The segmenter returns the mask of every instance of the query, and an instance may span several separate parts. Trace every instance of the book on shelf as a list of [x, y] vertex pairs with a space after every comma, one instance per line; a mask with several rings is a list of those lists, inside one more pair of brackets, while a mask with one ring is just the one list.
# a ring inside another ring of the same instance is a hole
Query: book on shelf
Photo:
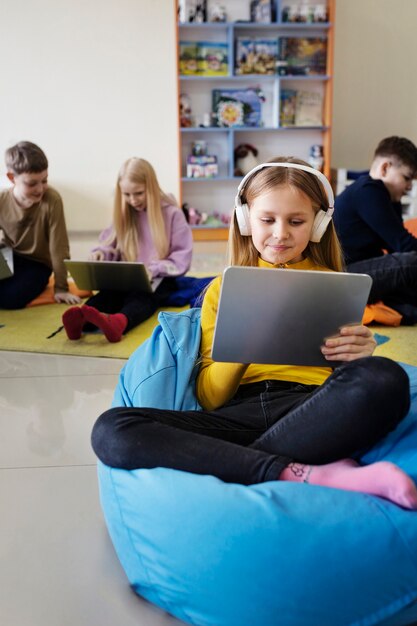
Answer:
[[257, 73], [258, 74], [271, 75], [276, 73], [276, 67], [278, 56], [278, 38], [257, 38], [237, 37], [235, 45], [235, 72], [237, 75]]
[[179, 69], [181, 75], [218, 76], [223, 76], [228, 75], [228, 48], [227, 43], [205, 42], [196, 42], [180, 41], [179, 46]]
[[315, 91], [301, 90], [297, 92], [295, 114], [295, 126], [322, 126], [323, 122], [323, 96], [321, 92]]
[[266, 74], [268, 75], [276, 73], [276, 65], [278, 57], [278, 38], [256, 38], [254, 46], [255, 50], [254, 67], [254, 73], [261, 74]]
[[253, 73], [255, 50], [254, 42], [253, 38], [241, 37], [237, 37], [235, 43], [235, 74], [240, 75]]
[[289, 127], [295, 125], [296, 101], [297, 95], [297, 91], [293, 89], [282, 89], [280, 95], [280, 105], [279, 118], [281, 127]]
[[179, 41], [179, 70], [181, 75], [198, 75], [198, 46], [196, 42]]
[[322, 126], [323, 122], [323, 94], [317, 91], [313, 91], [289, 89], [282, 89], [280, 96], [280, 127]]
[[187, 163], [186, 174], [187, 178], [212, 178], [218, 176], [218, 166], [217, 157], [214, 155], [200, 155], [198, 156], [192, 155], [187, 156]]
[[198, 60], [198, 74], [204, 76], [224, 76], [228, 75], [228, 47], [227, 43], [206, 42], [198, 42], [197, 46], [198, 46], [197, 56]]
[[262, 98], [260, 94], [260, 90], [256, 88], [248, 88], [244, 89], [214, 89], [212, 92], [212, 109], [215, 126], [222, 127], [258, 127], [262, 125]]
[[325, 75], [326, 71], [327, 43], [327, 39], [323, 37], [288, 37], [284, 36], [279, 38], [279, 62], [278, 73], [282, 75]]

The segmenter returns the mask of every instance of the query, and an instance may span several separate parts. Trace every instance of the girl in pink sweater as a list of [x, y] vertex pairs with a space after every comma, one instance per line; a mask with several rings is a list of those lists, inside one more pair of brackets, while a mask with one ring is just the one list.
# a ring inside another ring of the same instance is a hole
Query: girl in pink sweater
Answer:
[[131, 158], [122, 165], [117, 182], [112, 226], [103, 231], [99, 238], [99, 246], [93, 249], [91, 259], [95, 260], [143, 262], [152, 280], [163, 279], [152, 294], [136, 291], [127, 292], [110, 290], [101, 290], [80, 307], [72, 307], [65, 312], [62, 319], [68, 338], [74, 340], [80, 339], [83, 331], [99, 327], [110, 342], [119, 342], [124, 334], [153, 315], [156, 310], [164, 305], [175, 289], [175, 277], [185, 274], [190, 267], [192, 255], [192, 233], [183, 213], [176, 205], [174, 199], [161, 190], [154, 170], [150, 163], [141, 158]]

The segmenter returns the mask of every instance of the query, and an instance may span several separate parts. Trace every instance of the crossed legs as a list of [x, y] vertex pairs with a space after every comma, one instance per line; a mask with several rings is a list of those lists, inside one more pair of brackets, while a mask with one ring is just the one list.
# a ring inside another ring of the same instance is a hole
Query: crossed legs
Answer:
[[[255, 395], [250, 398], [249, 387], [244, 401], [234, 400], [217, 411], [173, 411], [150, 408], [113, 408], [100, 416], [93, 429], [92, 444], [97, 456], [108, 465], [127, 469], [165, 467], [203, 474], [212, 474], [225, 481], [252, 484], [277, 479], [299, 481], [380, 495], [408, 508], [417, 508], [417, 490], [412, 480], [396, 466], [385, 462], [362, 467], [349, 457], [358, 456], [395, 428], [407, 413], [409, 406], [409, 380], [403, 369], [393, 361], [379, 357], [367, 357], [338, 368], [324, 384], [311, 392], [299, 392], [300, 385], [294, 385], [294, 406], [288, 409], [288, 392], [277, 391], [259, 393], [259, 384], [255, 385]], [[289, 411], [282, 415], [282, 401]], [[274, 387], [270, 380], [265, 385]]]

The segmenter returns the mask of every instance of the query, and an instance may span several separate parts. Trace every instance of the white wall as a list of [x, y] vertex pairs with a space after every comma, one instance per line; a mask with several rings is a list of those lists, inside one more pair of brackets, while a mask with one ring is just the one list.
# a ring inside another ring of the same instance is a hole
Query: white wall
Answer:
[[404, 136], [417, 143], [417, 85], [415, 63], [417, 56], [417, 0], [336, 0], [333, 139], [332, 144], [332, 166], [356, 169], [368, 168], [377, 143], [383, 138], [390, 135]]
[[[68, 228], [72, 231], [99, 230], [110, 221], [115, 180], [120, 164], [131, 156], [142, 156], [154, 164], [163, 189], [179, 196], [179, 178], [177, 116], [177, 97], [174, 0], [4, 0], [0, 5], [0, 185], [4, 182], [3, 154], [6, 147], [22, 139], [34, 141], [44, 149], [50, 161], [50, 182], [59, 189], [64, 198]], [[417, 142], [417, 85], [414, 62], [417, 57], [417, 0], [336, 0], [334, 111], [332, 162], [333, 167], [366, 168], [377, 141], [390, 134], [401, 134]]]
[[178, 196], [178, 171], [177, 97], [175, 38], [175, 0], [15, 0], [0, 3], [0, 48], [1, 70], [0, 105], [0, 171], [4, 182], [3, 156], [5, 148], [20, 140], [29, 140], [38, 144], [46, 153], [50, 163], [50, 181], [63, 195], [68, 230], [97, 230], [107, 225], [111, 218], [113, 193], [118, 169], [124, 160], [132, 156], [144, 157], [154, 165], [162, 188]]

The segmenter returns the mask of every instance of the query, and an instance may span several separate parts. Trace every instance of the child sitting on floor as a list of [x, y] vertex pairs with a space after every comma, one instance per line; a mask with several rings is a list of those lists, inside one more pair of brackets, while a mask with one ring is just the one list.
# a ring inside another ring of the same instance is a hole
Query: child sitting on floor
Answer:
[[413, 181], [417, 174], [417, 148], [409, 139], [393, 136], [383, 139], [377, 146], [369, 173], [361, 176], [344, 190], [336, 199], [335, 224], [343, 249], [347, 271], [355, 273], [366, 273], [372, 277], [373, 281], [368, 303], [382, 302], [402, 315], [401, 324], [412, 325], [417, 324], [417, 239], [405, 227], [403, 221], [401, 198], [411, 191]]
[[115, 199], [113, 225], [100, 234], [100, 246], [93, 250], [91, 258], [95, 260], [122, 261], [135, 261], [144, 263], [151, 278], [163, 278], [153, 294], [136, 291], [127, 292], [110, 290], [101, 290], [80, 307], [72, 307], [63, 314], [63, 324], [69, 339], [74, 340], [80, 339], [83, 330], [101, 329], [109, 342], [121, 341], [122, 335], [152, 316], [157, 309], [166, 304], [176, 288], [175, 277], [185, 274], [191, 265], [193, 240], [191, 230], [182, 211], [174, 204], [173, 199], [161, 190], [154, 170], [150, 163], [141, 158], [131, 158], [123, 164], [118, 176]]
[[27, 141], [22, 141], [6, 150], [5, 158], [8, 178], [13, 184], [12, 188], [0, 191], [0, 229], [2, 233], [2, 243], [13, 249], [13, 275], [0, 281], [0, 309], [18, 309], [23, 308], [44, 291], [53, 271], [55, 282], [55, 302], [73, 304], [80, 302], [80, 298], [68, 291], [67, 272], [63, 260], [69, 257], [69, 245], [61, 196], [52, 188], [48, 186], [48, 161], [43, 151], [36, 145]]

